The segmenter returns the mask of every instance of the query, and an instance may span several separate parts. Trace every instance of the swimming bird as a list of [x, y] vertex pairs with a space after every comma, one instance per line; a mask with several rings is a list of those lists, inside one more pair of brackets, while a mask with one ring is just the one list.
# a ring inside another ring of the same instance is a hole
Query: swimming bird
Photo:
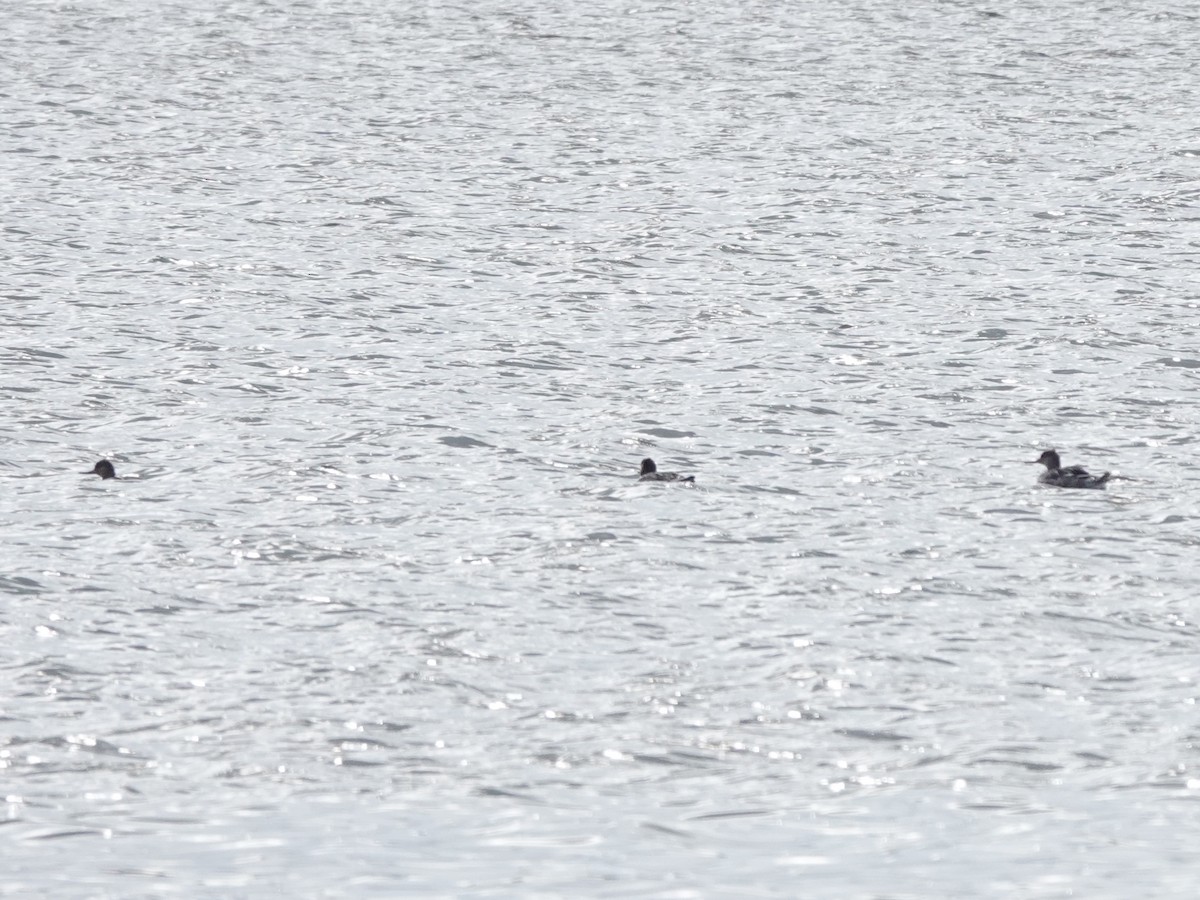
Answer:
[[1070, 488], [1104, 489], [1105, 485], [1111, 478], [1111, 473], [1107, 472], [1100, 476], [1092, 475], [1085, 469], [1079, 466], [1062, 467], [1059, 455], [1056, 450], [1050, 449], [1042, 452], [1038, 459], [1030, 462], [1043, 464], [1047, 469], [1039, 477], [1039, 483], [1055, 486]]
[[93, 469], [81, 474], [89, 475], [96, 474], [103, 480], [112, 479], [117, 477], [113, 463], [106, 459], [102, 459], [95, 464]]
[[694, 483], [695, 479], [694, 476], [683, 476], [675, 472], [659, 472], [654, 461], [650, 458], [642, 459], [639, 481], [669, 481], [690, 482]]

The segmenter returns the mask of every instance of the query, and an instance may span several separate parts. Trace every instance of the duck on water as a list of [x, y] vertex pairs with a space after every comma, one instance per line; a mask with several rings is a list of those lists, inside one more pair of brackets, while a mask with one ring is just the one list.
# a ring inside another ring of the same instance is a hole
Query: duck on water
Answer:
[[1077, 466], [1062, 467], [1059, 455], [1056, 450], [1050, 449], [1042, 452], [1038, 459], [1030, 462], [1044, 465], [1047, 469], [1038, 477], [1040, 483], [1059, 487], [1093, 489], [1103, 489], [1112, 476], [1108, 471], [1099, 476], [1090, 474], [1083, 467]]
[[684, 476], [674, 472], [659, 472], [653, 459], [647, 458], [642, 460], [641, 465], [639, 481], [660, 481], [673, 482], [673, 481], [694, 483], [695, 477], [690, 475]]
[[87, 475], [97, 475], [103, 480], [118, 478], [117, 477], [113, 463], [106, 459], [100, 459], [91, 470], [81, 473]]

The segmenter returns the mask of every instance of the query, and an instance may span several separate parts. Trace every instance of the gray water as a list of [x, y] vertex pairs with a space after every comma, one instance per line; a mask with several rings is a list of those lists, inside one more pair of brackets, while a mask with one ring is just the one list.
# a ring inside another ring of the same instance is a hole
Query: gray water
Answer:
[[[1046, 2], [615, 3], [151, 2], [11, 4], [3, 19], [3, 345], [0, 783], [5, 801], [0, 895], [18, 897], [1194, 897], [1200, 824], [1196, 656], [1200, 199], [1196, 12], [1190, 4]], [[1041, 488], [1029, 460], [1053, 445], [1071, 462], [1122, 475], [1106, 492]], [[696, 476], [696, 487], [636, 482], [641, 457]], [[81, 476], [102, 455], [116, 460], [120, 482]]]

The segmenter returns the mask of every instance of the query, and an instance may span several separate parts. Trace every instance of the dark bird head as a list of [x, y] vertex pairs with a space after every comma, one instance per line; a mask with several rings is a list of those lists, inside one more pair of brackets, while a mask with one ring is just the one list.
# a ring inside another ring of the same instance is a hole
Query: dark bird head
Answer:
[[1056, 450], [1050, 449], [1042, 452], [1038, 459], [1030, 462], [1037, 464], [1038, 463], [1045, 465], [1049, 471], [1058, 471], [1061, 467], [1060, 458]]
[[81, 474], [92, 475], [97, 475], [102, 479], [111, 479], [116, 477], [115, 468], [113, 464], [107, 459], [102, 459], [95, 464], [94, 468]]
[[650, 458], [646, 458], [642, 460], [641, 465], [640, 475], [652, 474], [657, 472], [657, 468], [655, 462]]

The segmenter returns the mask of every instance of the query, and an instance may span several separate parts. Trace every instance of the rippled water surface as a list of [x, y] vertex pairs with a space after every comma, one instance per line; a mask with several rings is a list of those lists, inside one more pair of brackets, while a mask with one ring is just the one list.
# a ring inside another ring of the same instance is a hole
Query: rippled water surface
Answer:
[[[1193, 897], [1200, 813], [1197, 647], [1198, 220], [1197, 15], [1187, 3], [752, 2], [741, 4], [255, 2], [32, 3], [6, 10], [2, 85], [3, 346], [0, 767], [5, 800], [2, 896], [155, 897]], [[1106, 492], [1040, 488], [1030, 460], [1052, 445], [1070, 462], [1121, 475]], [[636, 482], [642, 456], [696, 476], [696, 487]], [[116, 460], [122, 481], [81, 476], [102, 455]]]

